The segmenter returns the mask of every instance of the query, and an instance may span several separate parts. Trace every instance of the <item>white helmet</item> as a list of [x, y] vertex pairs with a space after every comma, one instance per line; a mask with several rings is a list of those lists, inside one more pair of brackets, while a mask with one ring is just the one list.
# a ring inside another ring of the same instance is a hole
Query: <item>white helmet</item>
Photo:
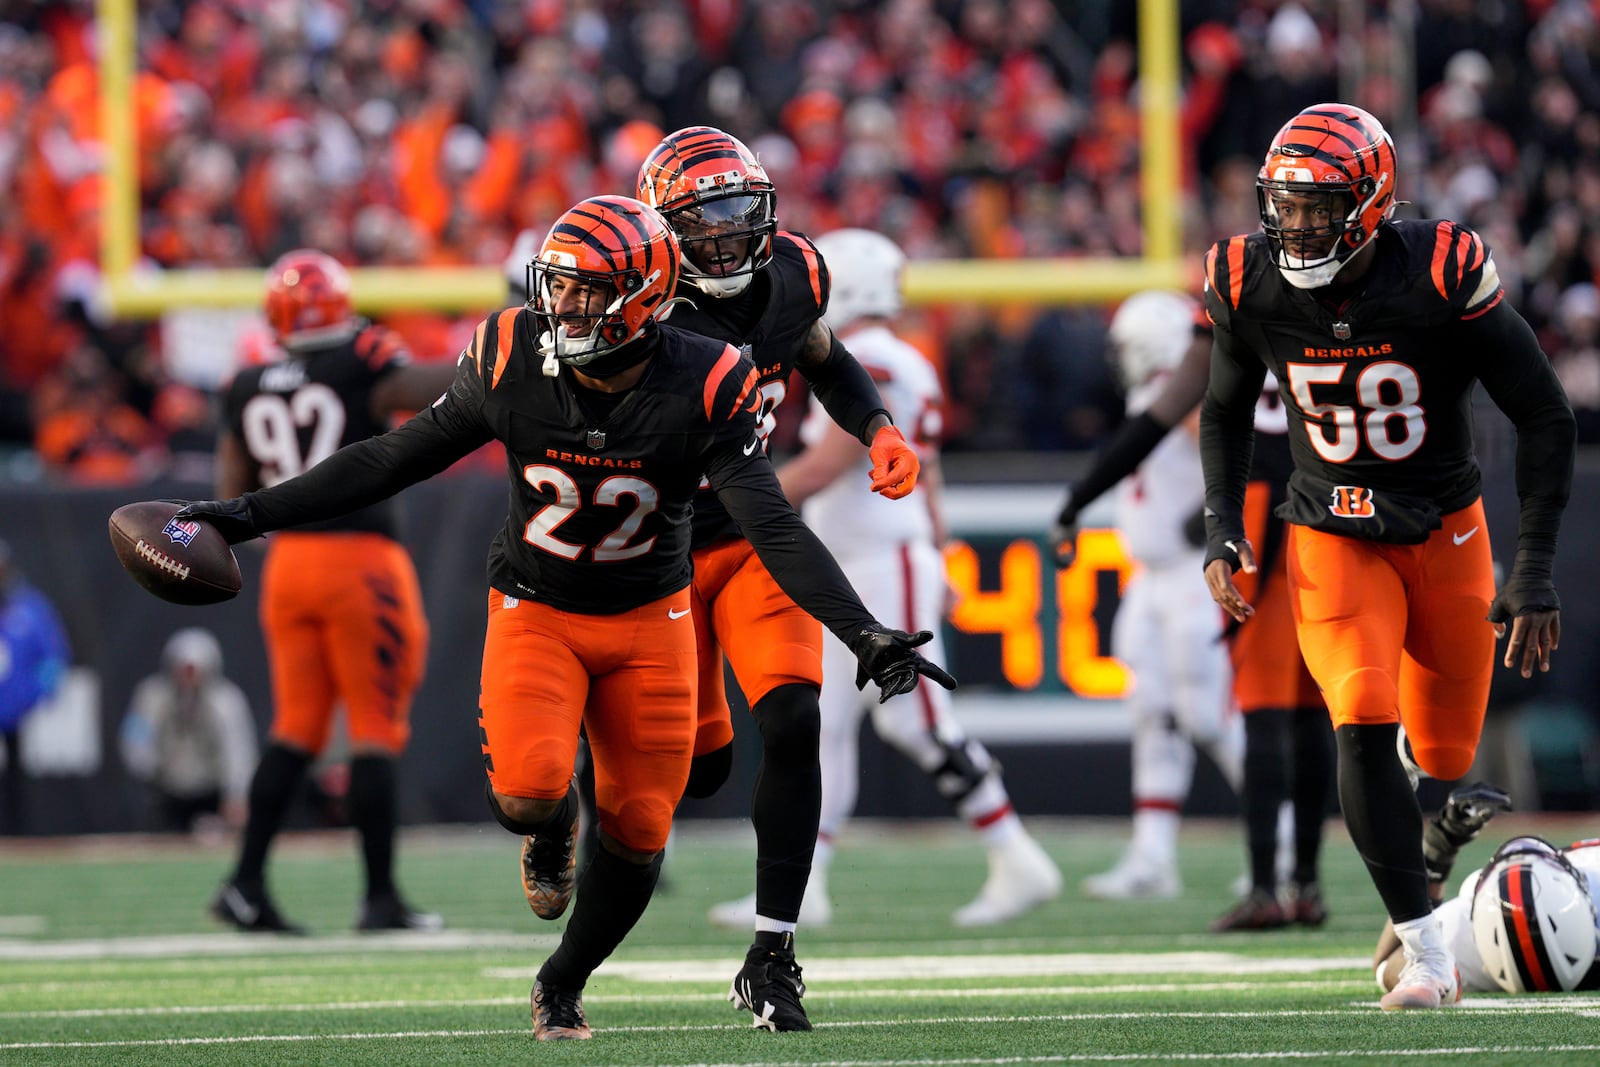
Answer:
[[190, 627], [178, 631], [171, 635], [163, 650], [163, 663], [170, 671], [185, 667], [192, 667], [201, 675], [209, 677], [220, 673], [222, 666], [222, 652], [220, 644], [211, 631], [198, 627]]
[[842, 330], [858, 319], [869, 316], [894, 317], [902, 307], [901, 276], [907, 259], [900, 248], [886, 236], [866, 229], [848, 228], [829, 232], [817, 238], [816, 245], [827, 265], [831, 279], [831, 293], [823, 321], [834, 331]]
[[1586, 878], [1553, 846], [1539, 837], [1521, 836], [1506, 841], [1483, 869], [1473, 894], [1470, 915], [1473, 939], [1487, 973], [1507, 992], [1574, 990], [1583, 979], [1596, 959], [1597, 919]]
[[1133, 391], [1159, 373], [1176, 368], [1193, 340], [1197, 305], [1191, 298], [1175, 291], [1147, 290], [1130, 295], [1118, 308], [1109, 327], [1110, 357], [1126, 391]]

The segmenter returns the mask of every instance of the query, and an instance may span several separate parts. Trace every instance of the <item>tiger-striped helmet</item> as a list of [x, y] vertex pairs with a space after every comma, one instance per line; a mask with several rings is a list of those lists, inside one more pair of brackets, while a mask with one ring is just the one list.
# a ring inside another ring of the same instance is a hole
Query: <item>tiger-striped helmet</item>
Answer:
[[683, 128], [665, 137], [649, 154], [640, 168], [637, 181], [638, 198], [660, 210], [682, 244], [684, 281], [712, 297], [727, 298], [746, 290], [754, 275], [771, 261], [773, 236], [776, 232], [775, 188], [754, 153], [738, 139], [714, 127], [698, 126]]
[[580, 368], [642, 336], [668, 305], [680, 273], [680, 251], [670, 228], [654, 208], [624, 196], [598, 196], [581, 201], [557, 219], [527, 269], [531, 310], [539, 327], [538, 353]]
[[331, 256], [313, 249], [297, 249], [283, 254], [268, 268], [265, 314], [278, 345], [291, 352], [334, 346], [353, 338], [361, 326], [353, 311], [350, 276], [344, 267]]
[[1328, 102], [1305, 108], [1276, 133], [1257, 178], [1259, 212], [1274, 261], [1286, 280], [1299, 289], [1324, 287], [1368, 243], [1395, 208], [1396, 155], [1393, 142], [1378, 119], [1359, 107]]

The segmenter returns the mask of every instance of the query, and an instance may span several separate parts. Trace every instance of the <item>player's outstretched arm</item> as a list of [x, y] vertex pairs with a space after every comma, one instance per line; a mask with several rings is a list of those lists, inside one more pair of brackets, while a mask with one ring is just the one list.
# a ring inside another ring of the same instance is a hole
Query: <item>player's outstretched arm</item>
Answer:
[[1254, 611], [1235, 586], [1231, 576], [1240, 569], [1250, 573], [1256, 569], [1253, 547], [1244, 535], [1243, 505], [1253, 452], [1253, 425], [1255, 404], [1265, 379], [1265, 366], [1251, 354], [1235, 352], [1231, 333], [1219, 325], [1215, 330], [1209, 382], [1201, 408], [1199, 441], [1206, 488], [1205, 502], [1206, 555], [1203, 566], [1208, 587], [1214, 600], [1237, 621], [1244, 622]]
[[1516, 426], [1518, 439], [1515, 466], [1520, 513], [1516, 555], [1511, 570], [1492, 604], [1488, 617], [1496, 626], [1497, 637], [1511, 632], [1503, 664], [1530, 678], [1535, 668], [1547, 672], [1560, 637], [1559, 602], [1552, 577], [1558, 529], [1570, 492], [1575, 457], [1576, 425], [1570, 403], [1537, 339], [1520, 315], [1502, 301], [1477, 317], [1455, 324], [1460, 335], [1459, 350], [1477, 355], [1479, 377], [1489, 395]]
[[858, 690], [863, 689], [869, 679], [879, 686], [881, 704], [894, 696], [913, 690], [923, 675], [947, 689], [954, 689], [957, 683], [954, 677], [916, 652], [916, 648], [932, 640], [932, 631], [920, 631], [915, 634], [876, 626], [863, 629], [848, 646], [859, 662], [855, 683]]

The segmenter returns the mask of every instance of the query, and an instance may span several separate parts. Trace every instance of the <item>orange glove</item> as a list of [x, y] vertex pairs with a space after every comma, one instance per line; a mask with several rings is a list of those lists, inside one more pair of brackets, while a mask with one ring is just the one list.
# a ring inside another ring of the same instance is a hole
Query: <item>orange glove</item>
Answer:
[[901, 499], [913, 491], [920, 471], [920, 462], [914, 450], [907, 444], [899, 430], [893, 424], [881, 428], [874, 436], [869, 452], [872, 461], [871, 490], [891, 499]]

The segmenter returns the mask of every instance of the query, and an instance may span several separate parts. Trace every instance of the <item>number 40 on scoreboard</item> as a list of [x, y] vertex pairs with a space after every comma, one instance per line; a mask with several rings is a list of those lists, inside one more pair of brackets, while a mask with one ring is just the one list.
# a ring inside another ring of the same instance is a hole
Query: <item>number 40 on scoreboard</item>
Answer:
[[1083, 698], [1114, 699], [1126, 695], [1132, 672], [1110, 653], [1111, 623], [1120, 595], [1135, 567], [1115, 529], [1080, 530], [1077, 555], [1072, 567], [1057, 572], [1042, 542], [1027, 538], [981, 535], [949, 541], [945, 551], [946, 574], [956, 600], [945, 627], [950, 667], [966, 688], [983, 686], [1024, 693], [1069, 692]]

